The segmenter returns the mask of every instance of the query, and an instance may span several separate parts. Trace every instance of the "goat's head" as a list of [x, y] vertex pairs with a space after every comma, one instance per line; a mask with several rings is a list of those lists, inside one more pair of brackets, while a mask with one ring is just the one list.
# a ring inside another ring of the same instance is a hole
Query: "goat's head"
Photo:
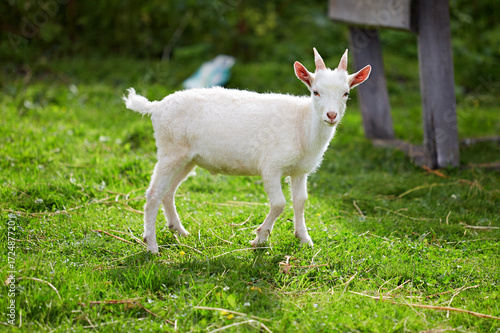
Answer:
[[296, 76], [307, 86], [310, 91], [316, 113], [321, 120], [328, 126], [334, 126], [338, 124], [344, 115], [346, 108], [346, 102], [348, 98], [350, 89], [351, 89], [365, 81], [369, 77], [372, 66], [368, 65], [356, 73], [349, 75], [347, 72], [347, 55], [348, 51], [346, 50], [337, 68], [333, 70], [326, 68], [322, 58], [314, 47], [314, 50], [316, 68], [315, 73], [311, 73], [299, 62], [294, 62], [294, 68]]

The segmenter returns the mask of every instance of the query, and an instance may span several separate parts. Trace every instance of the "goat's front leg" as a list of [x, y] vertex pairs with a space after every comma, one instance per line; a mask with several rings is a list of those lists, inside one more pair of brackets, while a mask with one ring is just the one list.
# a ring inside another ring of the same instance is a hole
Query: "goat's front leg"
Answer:
[[285, 206], [286, 202], [285, 198], [282, 192], [281, 183], [281, 176], [279, 174], [268, 177], [263, 176], [264, 188], [268, 196], [270, 204], [270, 210], [266, 218], [260, 227], [256, 230], [257, 236], [252, 242], [252, 246], [255, 247], [263, 243], [267, 242], [269, 236], [273, 228], [275, 221], [283, 211]]
[[292, 193], [293, 206], [294, 212], [294, 216], [295, 236], [300, 239], [300, 243], [306, 243], [310, 246], [314, 246], [311, 237], [309, 236], [305, 222], [304, 213], [304, 207], [308, 196], [307, 191], [307, 174], [296, 176], [291, 177]]

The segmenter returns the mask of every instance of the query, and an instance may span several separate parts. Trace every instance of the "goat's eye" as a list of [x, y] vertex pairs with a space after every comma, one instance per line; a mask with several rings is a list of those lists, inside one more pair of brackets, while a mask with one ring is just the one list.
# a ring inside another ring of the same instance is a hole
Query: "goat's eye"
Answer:
[[349, 96], [349, 92], [345, 92], [343, 96], [344, 97], [348, 97]]
[[313, 93], [314, 95], [319, 97], [320, 95], [318, 91], [313, 91]]

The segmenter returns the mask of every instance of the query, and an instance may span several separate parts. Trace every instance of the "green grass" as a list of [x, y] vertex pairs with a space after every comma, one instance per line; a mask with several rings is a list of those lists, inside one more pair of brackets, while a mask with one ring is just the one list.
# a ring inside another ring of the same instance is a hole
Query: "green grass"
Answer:
[[[160, 256], [150, 255], [135, 238], [141, 236], [144, 195], [155, 161], [155, 148], [150, 120], [125, 109], [120, 98], [126, 88], [133, 86], [150, 98], [158, 99], [178, 88], [178, 83], [194, 69], [174, 64], [158, 64], [119, 59], [111, 61], [68, 61], [34, 68], [36, 76], [26, 84], [21, 77], [3, 73], [0, 124], [0, 184], [2, 280], [5, 285], [0, 294], [0, 306], [3, 314], [9, 302], [8, 225], [15, 225], [16, 326], [22, 322], [20, 331], [159, 331], [204, 332], [223, 328], [232, 332], [261, 331], [286, 332], [381, 332], [426, 331], [499, 332], [500, 321], [458, 312], [413, 307], [409, 304], [449, 307], [500, 317], [500, 173], [478, 168], [441, 170], [448, 178], [439, 177], [413, 165], [403, 154], [392, 150], [374, 148], [363, 136], [360, 116], [355, 98], [349, 102], [348, 112], [320, 168], [310, 179], [306, 217], [315, 248], [301, 247], [293, 235], [293, 213], [287, 189], [288, 206], [278, 221], [265, 249], [248, 250], [253, 231], [267, 215], [266, 196], [259, 178], [214, 176], [200, 169], [180, 187], [176, 200], [181, 219], [191, 234], [188, 238], [177, 238], [167, 229], [164, 217], [160, 214], [157, 225]], [[389, 85], [396, 131], [401, 138], [417, 142], [421, 139], [419, 93], [404, 93], [418, 86], [417, 75], [401, 76], [389, 67], [389, 77], [399, 76], [400, 85]], [[254, 65], [237, 66], [231, 85], [250, 89], [305, 93], [305, 88], [294, 77], [290, 66], [271, 69], [274, 64]], [[500, 128], [499, 107], [479, 96], [459, 96], [459, 131], [462, 138], [496, 134]], [[499, 145], [487, 143], [462, 147], [462, 164], [498, 161]], [[6, 325], [8, 317], [2, 315], [2, 330], [19, 330]], [[283, 82], [271, 83], [276, 73], [283, 73]], [[196, 307], [221, 308], [225, 311], [200, 309]]]

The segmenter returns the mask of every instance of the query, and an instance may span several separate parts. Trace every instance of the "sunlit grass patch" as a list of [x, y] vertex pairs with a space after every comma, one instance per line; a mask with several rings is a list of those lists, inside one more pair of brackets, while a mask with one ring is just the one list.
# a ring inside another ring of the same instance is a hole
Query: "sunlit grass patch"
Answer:
[[[155, 148], [150, 121], [125, 110], [120, 99], [125, 89], [141, 80], [133, 73], [118, 80], [95, 82], [58, 83], [32, 82], [19, 94], [3, 90], [0, 147], [0, 175], [1, 241], [8, 244], [8, 224], [15, 225], [17, 326], [22, 315], [21, 331], [115, 331], [119, 330], [216, 331], [372, 331], [376, 332], [438, 330], [497, 331], [498, 319], [477, 317], [477, 313], [499, 318], [500, 249], [499, 178], [497, 171], [481, 169], [448, 169], [433, 173], [413, 165], [402, 153], [373, 147], [362, 135], [361, 119], [353, 99], [320, 169], [309, 178], [309, 199], [306, 205], [306, 222], [315, 248], [301, 246], [293, 234], [293, 215], [288, 184], [283, 184], [288, 203], [267, 244], [256, 250], [249, 245], [255, 229], [267, 215], [267, 200], [260, 178], [216, 176], [200, 169], [181, 186], [175, 198], [179, 214], [190, 236], [185, 238], [172, 234], [161, 212], [158, 216], [157, 231], [160, 255], [149, 254], [142, 243], [144, 194], [155, 162]], [[463, 163], [495, 161], [499, 147], [489, 144], [461, 147]], [[499, 118], [488, 112], [489, 125], [486, 129], [472, 121], [464, 132], [468, 136], [490, 135]], [[154, 82], [146, 89], [158, 99], [173, 89]], [[412, 119], [400, 118], [399, 130], [413, 127]], [[8, 288], [1, 289], [0, 307], [7, 307]], [[2, 269], [2, 281], [10, 283], [8, 269]], [[3, 260], [8, 263], [8, 250], [1, 251]], [[416, 130], [406, 136], [418, 137]]]

